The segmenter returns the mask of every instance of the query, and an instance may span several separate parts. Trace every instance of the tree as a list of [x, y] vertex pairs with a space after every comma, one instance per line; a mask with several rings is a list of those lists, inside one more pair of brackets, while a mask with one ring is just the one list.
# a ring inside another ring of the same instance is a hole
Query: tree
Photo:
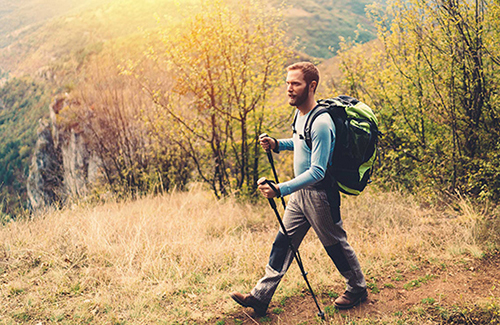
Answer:
[[176, 141], [191, 158], [200, 178], [209, 185], [217, 196], [224, 196], [234, 189], [255, 191], [258, 177], [260, 151], [258, 145], [258, 138], [266, 118], [271, 111], [267, 106], [270, 92], [281, 81], [286, 61], [291, 56], [291, 50], [287, 45], [281, 14], [265, 2], [246, 0], [234, 4], [221, 0], [207, 2], [201, 1], [199, 11], [173, 27], [162, 28], [154, 38], [145, 61], [155, 65], [171, 83], [151, 78], [141, 66], [145, 62], [131, 64], [129, 72], [134, 74], [154, 101], [169, 117], [157, 118], [165, 123], [162, 127], [178, 130]]
[[346, 42], [341, 54], [346, 75], [344, 86], [354, 91], [379, 110], [385, 133], [384, 142], [386, 162], [383, 167], [387, 175], [410, 188], [421, 185], [440, 190], [459, 191], [500, 199], [500, 157], [497, 151], [500, 147], [499, 98], [497, 94], [499, 85], [499, 44], [496, 40], [500, 37], [498, 4], [492, 0], [411, 0], [390, 2], [385, 12], [373, 6], [370, 13], [377, 25], [381, 50], [367, 58], [360, 55], [364, 52], [360, 46], [353, 52], [349, 52], [351, 47]]
[[88, 150], [97, 156], [105, 185], [115, 193], [133, 194], [150, 192], [167, 191], [173, 188], [183, 189], [189, 178], [190, 167], [185, 156], [174, 143], [170, 132], [165, 132], [160, 136], [153, 134], [150, 125], [145, 122], [150, 111], [154, 105], [148, 97], [143, 93], [134, 80], [121, 74], [118, 64], [121, 60], [116, 57], [115, 49], [107, 49], [97, 56], [89, 58], [82, 73], [86, 80], [75, 87], [67, 106], [60, 111], [58, 119], [62, 133], [68, 137], [70, 130], [83, 135]]

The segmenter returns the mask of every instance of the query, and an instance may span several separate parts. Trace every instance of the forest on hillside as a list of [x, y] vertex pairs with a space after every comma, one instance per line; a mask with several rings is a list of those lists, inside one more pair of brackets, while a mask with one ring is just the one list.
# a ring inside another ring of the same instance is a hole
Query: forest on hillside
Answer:
[[[108, 78], [104, 81], [110, 88], [117, 87], [123, 82], [119, 66], [128, 58], [138, 59], [145, 50], [148, 34], [161, 26], [171, 26], [177, 24], [185, 24], [200, 8], [197, 1], [184, 0], [182, 4], [169, 0], [156, 0], [143, 3], [126, 0], [95, 1], [91, 0], [78, 2], [53, 0], [41, 5], [35, 1], [25, 0], [14, 3], [10, 2], [2, 3], [0, 14], [0, 84], [3, 88], [0, 108], [3, 119], [0, 136], [6, 140], [1, 144], [3, 158], [1, 162], [2, 178], [2, 211], [8, 215], [16, 215], [27, 207], [26, 185], [31, 157], [33, 153], [39, 118], [48, 119], [48, 104], [61, 94], [74, 92], [75, 96], [83, 89], [92, 87], [90, 80]], [[364, 24], [368, 22], [364, 14], [365, 2], [351, 2], [348, 6], [343, 2], [313, 1], [306, 3], [290, 1], [285, 4], [275, 0], [272, 5], [280, 8], [281, 22], [288, 47], [295, 44], [300, 50], [315, 56], [331, 56], [335, 54], [328, 48], [338, 46], [338, 35], [353, 37], [360, 21]], [[120, 181], [116, 182], [111, 172], [107, 172], [107, 181], [114, 184], [128, 182], [130, 187], [144, 188], [144, 183], [152, 182], [156, 184], [159, 176], [131, 176], [130, 169], [135, 169], [137, 164], [141, 165], [139, 174], [144, 175], [144, 169], [149, 169], [148, 174], [154, 175], [155, 164], [169, 166], [171, 151], [155, 153], [155, 159], [144, 158], [146, 154], [138, 152], [132, 154], [133, 163], [127, 158], [113, 159], [113, 165], [117, 167]], [[17, 91], [26, 85], [43, 89], [42, 96], [31, 96], [31, 90]], [[131, 114], [135, 114], [143, 108], [134, 106], [129, 108]], [[334, 7], [354, 11], [346, 16]], [[226, 0], [222, 6], [234, 6], [234, 2]], [[140, 86], [133, 86], [136, 95], [141, 93]], [[329, 38], [315, 31], [330, 32]], [[163, 181], [160, 187], [165, 190], [170, 187]], [[21, 158], [11, 158], [18, 155], [22, 146]], [[25, 130], [22, 137], [17, 129]], [[134, 180], [124, 180], [123, 175]], [[108, 118], [101, 123], [110, 123]], [[112, 126], [107, 125], [109, 133]]]
[[50, 93], [44, 85], [36, 82], [29, 78], [19, 78], [7, 82], [0, 90], [0, 133], [2, 137], [2, 143], [0, 147], [0, 210], [3, 214], [14, 215], [20, 212], [27, 200], [26, 185], [31, 157], [35, 144], [39, 120], [48, 116], [47, 107], [50, 101]]
[[[234, 2], [217, 0], [182, 9], [191, 11], [172, 20], [159, 16], [155, 27], [125, 36], [115, 28], [108, 31], [112, 40], [82, 39], [81, 48], [73, 52], [63, 47], [59, 48], [62, 59], [42, 68], [41, 79], [13, 79], [4, 84], [0, 96], [0, 109], [6, 145], [2, 151], [2, 213], [12, 215], [24, 208], [22, 203], [15, 208], [6, 194], [26, 200], [22, 188], [35, 135], [34, 121], [48, 113], [44, 109], [53, 98], [65, 93], [69, 100], [58, 116], [59, 127], [70, 130], [77, 125], [82, 129], [86, 144], [96, 153], [101, 163], [102, 177], [92, 193], [96, 196], [109, 192], [121, 195], [157, 192], [184, 187], [192, 181], [202, 181], [218, 198], [231, 194], [251, 196], [256, 192], [256, 179], [270, 171], [256, 140], [263, 131], [278, 137], [289, 136], [292, 112], [280, 91], [287, 63], [306, 58], [318, 63], [321, 71], [331, 69], [332, 60], [322, 60], [325, 41], [335, 45], [335, 37], [308, 30], [302, 18], [322, 22], [317, 28], [324, 31], [341, 20], [322, 17], [328, 12], [341, 12], [342, 4], [335, 1], [308, 1], [302, 7], [284, 8], [255, 1]], [[499, 84], [500, 49], [498, 43], [500, 10], [494, 0], [472, 1], [412, 1], [395, 1], [367, 6], [367, 25], [376, 29], [377, 41], [364, 43], [371, 37], [361, 30], [358, 36], [342, 37], [336, 59], [340, 72], [334, 79], [322, 80], [322, 94], [347, 94], [361, 99], [373, 108], [381, 122], [380, 162], [372, 180], [379, 186], [392, 187], [420, 193], [423, 200], [434, 202], [458, 194], [495, 202], [500, 199]], [[301, 32], [302, 38], [319, 45], [313, 57], [301, 51], [303, 44], [294, 40]], [[278, 165], [285, 178], [292, 176], [290, 158], [278, 157]], [[359, 14], [366, 3], [355, 2], [342, 17]], [[26, 56], [23, 64], [31, 65], [41, 58], [38, 51]], [[29, 123], [15, 120], [15, 116], [24, 115], [27, 107], [32, 115]], [[74, 18], [56, 23], [85, 22]], [[83, 16], [95, 17], [95, 11], [87, 11]], [[119, 10], [110, 4], [108, 10]]]
[[376, 24], [381, 48], [366, 56], [363, 48], [346, 42], [340, 54], [344, 72], [343, 85], [353, 94], [366, 100], [379, 111], [385, 134], [383, 147], [384, 155], [383, 177], [426, 197], [437, 191], [447, 195], [466, 194], [476, 199], [498, 201], [500, 197], [500, 99], [499, 95], [500, 82], [499, 29], [500, 6], [494, 1], [396, 1], [385, 8], [372, 6], [368, 14]]

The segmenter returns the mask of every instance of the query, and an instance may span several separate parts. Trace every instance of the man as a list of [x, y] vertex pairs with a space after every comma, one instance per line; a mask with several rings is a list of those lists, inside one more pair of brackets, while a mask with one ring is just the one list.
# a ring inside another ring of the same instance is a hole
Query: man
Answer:
[[[276, 185], [278, 194], [266, 183], [259, 185], [259, 189], [267, 199], [292, 194], [283, 217], [283, 222], [294, 246], [297, 249], [308, 230], [312, 227], [339, 271], [346, 279], [347, 291], [335, 300], [335, 306], [340, 309], [349, 309], [359, 304], [367, 299], [366, 282], [355, 253], [347, 241], [346, 233], [343, 228], [340, 216], [340, 194], [334, 182], [322, 182], [326, 174], [327, 166], [331, 163], [335, 140], [335, 126], [328, 114], [320, 114], [311, 127], [312, 146], [310, 150], [304, 140], [304, 126], [309, 115], [316, 106], [314, 97], [319, 81], [319, 72], [312, 63], [302, 62], [289, 66], [286, 80], [289, 105], [297, 108], [293, 138], [277, 140], [269, 137], [263, 137], [260, 142], [263, 149], [277, 151], [294, 150], [294, 179]], [[274, 242], [264, 276], [248, 294], [232, 293], [231, 297], [242, 306], [253, 308], [257, 315], [265, 315], [267, 308], [278, 285], [293, 260], [293, 255], [286, 237], [280, 228]]]

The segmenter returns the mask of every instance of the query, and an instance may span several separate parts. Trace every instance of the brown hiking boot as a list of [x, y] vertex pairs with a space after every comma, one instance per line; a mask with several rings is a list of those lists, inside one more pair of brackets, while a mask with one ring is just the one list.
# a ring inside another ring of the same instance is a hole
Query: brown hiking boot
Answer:
[[256, 315], [260, 316], [264, 316], [266, 313], [268, 306], [267, 304], [263, 303], [256, 298], [250, 294], [244, 294], [246, 295], [236, 292], [230, 294], [230, 297], [243, 307], [252, 307]]
[[366, 288], [364, 291], [357, 293], [352, 293], [348, 291], [347, 291], [342, 295], [335, 300], [334, 304], [336, 308], [346, 310], [344, 309], [349, 309], [353, 307], [358, 305], [367, 300], [367, 298], [368, 294]]

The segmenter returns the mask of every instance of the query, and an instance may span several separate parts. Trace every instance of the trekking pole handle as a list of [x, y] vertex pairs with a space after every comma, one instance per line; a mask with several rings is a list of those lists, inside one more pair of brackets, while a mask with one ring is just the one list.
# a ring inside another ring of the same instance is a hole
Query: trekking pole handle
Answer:
[[[272, 150], [271, 145], [269, 141], [265, 141], [269, 143], [269, 147], [270, 148], [266, 149], [266, 153], [270, 162], [273, 166], [274, 169], [274, 160], [272, 154]], [[272, 139], [276, 147], [277, 144], [276, 139], [272, 138], [266, 133], [262, 133], [259, 137], [259, 140], [261, 140], [265, 137], [267, 137], [271, 139]]]
[[[270, 136], [266, 133], [262, 133], [259, 137], [259, 141], [260, 140], [265, 137], [269, 137]], [[270, 153], [271, 149], [272, 148], [270, 148], [266, 150], [266, 153]]]
[[[276, 191], [276, 189], [271, 184], [271, 182], [264, 177], [261, 177], [257, 182], [258, 185], [266, 184], [266, 183], [270, 185], [273, 190]], [[277, 213], [277, 206], [273, 198], [268, 198], [268, 202], [269, 202], [273, 210]]]
[[275, 188], [275, 183], [269, 180], [267, 180], [264, 176], [257, 181], [257, 185], [268, 184], [274, 192], [278, 195], [280, 194], [280, 193], [276, 187]]

